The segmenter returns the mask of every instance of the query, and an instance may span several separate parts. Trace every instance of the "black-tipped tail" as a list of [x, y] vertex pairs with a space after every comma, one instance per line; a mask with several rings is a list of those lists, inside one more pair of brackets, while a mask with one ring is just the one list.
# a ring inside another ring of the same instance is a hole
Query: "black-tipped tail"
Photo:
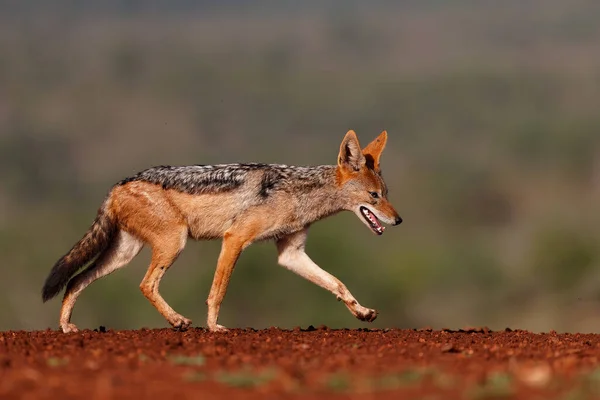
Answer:
[[108, 247], [117, 230], [117, 227], [113, 219], [107, 212], [105, 203], [99, 210], [96, 218], [92, 225], [80, 241], [75, 244], [69, 252], [59, 259], [53, 267], [45, 281], [42, 291], [42, 295], [43, 303], [56, 296], [66, 285], [71, 277], [77, 273], [79, 269], [87, 264]]

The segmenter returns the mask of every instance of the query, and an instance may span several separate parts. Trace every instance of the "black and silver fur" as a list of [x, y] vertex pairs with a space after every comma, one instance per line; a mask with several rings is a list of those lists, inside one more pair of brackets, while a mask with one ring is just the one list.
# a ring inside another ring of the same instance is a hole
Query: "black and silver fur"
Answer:
[[261, 177], [258, 195], [262, 198], [267, 198], [275, 191], [299, 190], [307, 191], [329, 184], [335, 175], [335, 166], [326, 165], [318, 166], [291, 166], [275, 164], [247, 163], [237, 164], [199, 165], [185, 166], [157, 166], [144, 170], [133, 176], [120, 181], [117, 185], [122, 185], [136, 181], [141, 181], [159, 185], [166, 190], [172, 189], [181, 192], [194, 195], [200, 194], [228, 192], [237, 189], [245, 183], [250, 173], [260, 173]]

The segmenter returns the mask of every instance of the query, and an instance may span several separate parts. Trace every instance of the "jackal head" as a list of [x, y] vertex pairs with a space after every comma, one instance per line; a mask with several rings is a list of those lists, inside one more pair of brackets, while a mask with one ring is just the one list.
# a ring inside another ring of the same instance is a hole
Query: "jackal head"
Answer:
[[387, 187], [383, 179], [380, 167], [380, 157], [387, 140], [387, 132], [383, 131], [380, 135], [362, 150], [355, 132], [350, 129], [345, 136], [341, 144], [338, 159], [337, 177], [345, 202], [344, 209], [352, 211], [377, 235], [382, 235], [385, 228], [380, 222], [397, 226], [402, 220], [394, 208], [388, 200], [388, 192]]

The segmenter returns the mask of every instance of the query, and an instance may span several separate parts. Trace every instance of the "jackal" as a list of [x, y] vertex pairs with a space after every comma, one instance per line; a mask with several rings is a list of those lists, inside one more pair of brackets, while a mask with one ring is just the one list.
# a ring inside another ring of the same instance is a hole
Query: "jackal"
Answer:
[[[95, 221], [80, 241], [54, 265], [43, 286], [42, 297], [44, 302], [54, 297], [66, 286], [59, 321], [62, 332], [76, 332], [77, 328], [70, 320], [76, 299], [89, 284], [128, 264], [147, 243], [152, 249], [151, 263], [140, 285], [143, 294], [174, 328], [186, 329], [192, 321], [174, 311], [159, 293], [159, 285], [162, 277], [184, 248], [188, 237], [198, 240], [222, 239], [222, 245], [207, 303], [208, 307], [207, 326], [211, 331], [226, 331], [224, 327], [217, 324], [219, 310], [235, 265], [242, 251], [253, 242], [270, 239], [276, 242], [279, 264], [329, 291], [342, 301], [356, 318], [371, 322], [378, 316], [376, 311], [360, 305], [343, 283], [314, 263], [304, 251], [309, 225], [344, 210], [352, 211], [378, 236], [385, 230], [381, 222], [397, 226], [402, 220], [388, 200], [388, 190], [381, 173], [380, 157], [387, 140], [386, 130], [362, 150], [354, 131], [348, 131], [341, 144], [336, 165], [308, 166], [301, 167], [260, 163], [153, 167], [121, 181], [113, 186], [99, 209]], [[89, 263], [81, 273], [75, 274]]]

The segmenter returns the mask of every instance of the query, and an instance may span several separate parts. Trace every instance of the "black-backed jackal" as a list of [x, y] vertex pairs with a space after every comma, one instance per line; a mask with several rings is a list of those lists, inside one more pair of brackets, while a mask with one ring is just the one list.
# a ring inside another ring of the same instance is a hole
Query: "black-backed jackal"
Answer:
[[[388, 200], [388, 191], [381, 174], [380, 157], [387, 141], [387, 132], [383, 132], [362, 150], [354, 131], [349, 131], [341, 143], [337, 165], [303, 167], [261, 164], [236, 164], [184, 166], [180, 167], [163, 166], [147, 169], [114, 185], [99, 210], [93, 225], [79, 242], [55, 264], [45, 282], [42, 294], [44, 302], [55, 296], [66, 286], [60, 317], [60, 327], [64, 333], [78, 330], [70, 321], [76, 299], [85, 288], [94, 281], [128, 264], [147, 243], [152, 249], [151, 263], [140, 285], [143, 294], [174, 328], [186, 329], [192, 322], [174, 311], [160, 295], [159, 286], [162, 277], [184, 248], [188, 237], [198, 240], [222, 238], [222, 246], [208, 300], [207, 326], [212, 331], [222, 331], [227, 329], [217, 324], [219, 310], [235, 265], [242, 250], [255, 241], [273, 239], [277, 244], [279, 264], [331, 292], [360, 320], [373, 321], [378, 313], [374, 310], [361, 306], [342, 282], [316, 265], [304, 251], [308, 228], [314, 222], [344, 210], [353, 211], [374, 233], [381, 235], [385, 229], [379, 221], [396, 226], [402, 221]], [[75, 274], [89, 263], [81, 273]]]

